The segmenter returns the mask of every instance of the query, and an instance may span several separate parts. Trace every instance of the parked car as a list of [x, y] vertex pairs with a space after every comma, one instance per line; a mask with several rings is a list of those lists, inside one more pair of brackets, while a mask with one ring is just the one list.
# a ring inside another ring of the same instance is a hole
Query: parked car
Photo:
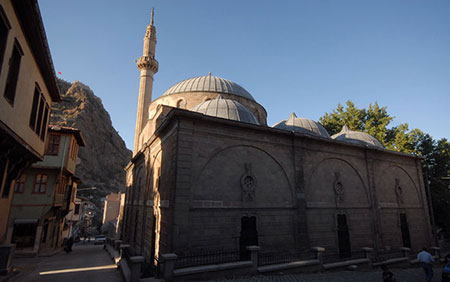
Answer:
[[106, 236], [104, 235], [99, 235], [95, 236], [95, 240], [94, 243], [95, 245], [100, 244], [105, 244], [106, 242]]
[[442, 273], [442, 282], [450, 282], [450, 262], [448, 262], [444, 267]]

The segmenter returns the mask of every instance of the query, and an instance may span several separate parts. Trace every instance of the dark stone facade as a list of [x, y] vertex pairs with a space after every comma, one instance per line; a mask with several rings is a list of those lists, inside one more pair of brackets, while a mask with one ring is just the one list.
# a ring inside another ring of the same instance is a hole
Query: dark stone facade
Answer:
[[432, 243], [430, 218], [419, 158], [382, 149], [353, 144], [261, 126], [207, 116], [185, 110], [162, 106], [153, 135], [142, 147], [127, 167], [127, 193], [122, 239], [131, 244], [131, 252], [145, 256], [147, 263], [152, 263], [153, 258], [165, 253], [181, 254], [201, 250], [221, 250], [240, 251], [244, 243], [258, 243], [262, 252], [300, 250], [315, 246], [325, 247], [329, 253], [345, 257], [365, 246], [377, 249], [393, 249], [409, 245], [414, 251]]

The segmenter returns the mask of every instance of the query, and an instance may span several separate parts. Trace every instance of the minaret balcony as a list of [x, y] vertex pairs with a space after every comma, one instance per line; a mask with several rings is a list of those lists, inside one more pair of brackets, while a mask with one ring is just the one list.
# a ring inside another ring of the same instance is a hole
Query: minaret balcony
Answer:
[[156, 73], [158, 71], [159, 65], [157, 60], [153, 58], [151, 58], [147, 56], [141, 56], [137, 61], [137, 65], [139, 70], [148, 69], [152, 70], [154, 72], [152, 73]]

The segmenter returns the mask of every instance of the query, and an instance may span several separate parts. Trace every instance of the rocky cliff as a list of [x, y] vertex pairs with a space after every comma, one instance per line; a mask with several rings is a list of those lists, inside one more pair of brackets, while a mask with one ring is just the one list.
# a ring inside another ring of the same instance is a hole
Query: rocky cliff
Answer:
[[59, 79], [58, 82], [62, 98], [62, 102], [53, 107], [51, 115], [51, 124], [56, 124], [73, 127], [81, 130], [87, 146], [80, 148], [78, 157], [80, 161], [76, 169], [76, 175], [81, 178], [82, 182], [81, 188], [86, 187], [97, 187], [87, 193], [78, 193], [84, 195], [89, 194], [96, 198], [96, 200], [111, 192], [124, 191], [125, 185], [125, 175], [124, 168], [131, 158], [131, 151], [127, 149], [123, 140], [113, 126], [108, 112], [104, 108], [101, 99], [97, 97], [89, 87], [78, 81], [71, 83]]

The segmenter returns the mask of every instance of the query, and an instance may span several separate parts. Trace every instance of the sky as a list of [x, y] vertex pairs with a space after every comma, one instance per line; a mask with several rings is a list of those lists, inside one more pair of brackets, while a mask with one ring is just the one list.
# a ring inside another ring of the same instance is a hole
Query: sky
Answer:
[[380, 0], [341, 0], [293, 1], [233, 0], [221, 1], [199, 0], [184, 1], [158, 0], [127, 1], [109, 0], [40, 0], [39, 4], [56, 72], [60, 78], [72, 82], [77, 80], [87, 84], [102, 101], [112, 120], [113, 125], [131, 150], [133, 145], [139, 83], [139, 72], [134, 61], [142, 55], [143, 39], [150, 18], [151, 8], [155, 8], [155, 25], [157, 32], [156, 58], [159, 63], [159, 72], [154, 76], [153, 99], [159, 97], [169, 88], [182, 80], [210, 73], [237, 83], [245, 88], [267, 111], [269, 125], [288, 118], [290, 113], [317, 121], [326, 113], [351, 100], [362, 109], [377, 101], [380, 106], [386, 106], [389, 114], [395, 117], [392, 126], [407, 122], [410, 129], [418, 128], [437, 139], [450, 137], [450, 1]]

